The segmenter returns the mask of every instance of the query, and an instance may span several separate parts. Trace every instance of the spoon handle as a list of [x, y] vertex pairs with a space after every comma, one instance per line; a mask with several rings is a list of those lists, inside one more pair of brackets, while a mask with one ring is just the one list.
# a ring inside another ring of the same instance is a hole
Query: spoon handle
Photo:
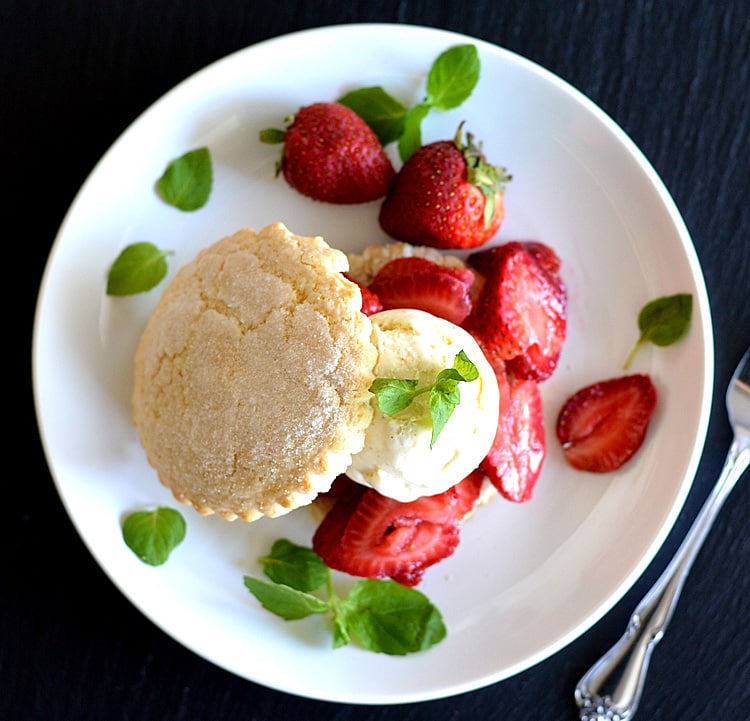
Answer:
[[750, 436], [737, 435], [734, 439], [717, 482], [671, 562], [654, 585], [636, 608], [623, 635], [588, 671], [581, 679], [575, 689], [575, 698], [580, 711], [580, 721], [626, 721], [634, 716], [641, 697], [652, 651], [663, 636], [676, 606], [686, 578], [703, 542], [726, 498], [750, 463]]

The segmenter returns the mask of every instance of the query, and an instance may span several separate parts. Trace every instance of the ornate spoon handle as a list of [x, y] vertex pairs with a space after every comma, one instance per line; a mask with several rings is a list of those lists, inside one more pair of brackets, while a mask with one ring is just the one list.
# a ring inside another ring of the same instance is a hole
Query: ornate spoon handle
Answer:
[[724, 501], [750, 463], [750, 437], [739, 435], [733, 441], [720, 476], [676, 554], [661, 576], [634, 611], [624, 635], [589, 670], [579, 682], [575, 690], [575, 698], [580, 711], [580, 721], [626, 721], [634, 715], [641, 696], [652, 651], [663, 636], [675, 608], [688, 573]]

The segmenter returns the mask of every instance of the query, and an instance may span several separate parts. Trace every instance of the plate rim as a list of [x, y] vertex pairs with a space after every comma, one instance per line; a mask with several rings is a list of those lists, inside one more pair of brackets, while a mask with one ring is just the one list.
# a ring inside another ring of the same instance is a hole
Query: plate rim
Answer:
[[[610, 610], [616, 605], [651, 563], [671, 531], [691, 490], [706, 440], [713, 398], [714, 368], [714, 345], [710, 306], [704, 278], [692, 240], [681, 214], [664, 183], [642, 151], [608, 114], [574, 86], [541, 65], [513, 51], [485, 40], [448, 30], [428, 26], [391, 23], [343, 23], [304, 29], [265, 39], [234, 51], [208, 64], [183, 79], [145, 108], [113, 141], [95, 164], [70, 203], [53, 243], [44, 269], [37, 299], [32, 340], [32, 379], [36, 416], [43, 448], [51, 476], [68, 515], [87, 548], [103, 571], [132, 604], [132, 600], [112, 571], [101, 563], [99, 556], [83, 534], [67, 500], [50, 454], [43, 424], [42, 403], [38, 391], [38, 356], [37, 349], [40, 320], [47, 282], [73, 212], [96, 172], [109, 158], [111, 152], [138, 123], [169, 96], [181, 91], [198, 76], [216, 71], [217, 67], [262, 46], [268, 46], [304, 35], [336, 33], [354, 27], [363, 32], [390, 32], [397, 28], [404, 32], [426, 32], [449, 41], [462, 39], [485, 47], [531, 69], [570, 94], [613, 133], [647, 175], [683, 241], [682, 245], [696, 284], [703, 337], [703, 383], [705, 387], [696, 441], [688, 465], [690, 479], [683, 479], [677, 499], [670, 510], [668, 522], [662, 525], [648, 552], [621, 582], [615, 593], [581, 622], [548, 647], [510, 673], [490, 674], [475, 683], [458, 684], [437, 694], [401, 695], [393, 699], [353, 698], [344, 694], [339, 698], [299, 692], [292, 688], [253, 679], [248, 680], [294, 695], [336, 702], [374, 704], [382, 705], [431, 700], [475, 690], [517, 674], [552, 656], [590, 629]], [[233, 673], [238, 672], [181, 639], [177, 638], [178, 642], [198, 655]], [[137, 604], [139, 611], [162, 630], [164, 625]]]

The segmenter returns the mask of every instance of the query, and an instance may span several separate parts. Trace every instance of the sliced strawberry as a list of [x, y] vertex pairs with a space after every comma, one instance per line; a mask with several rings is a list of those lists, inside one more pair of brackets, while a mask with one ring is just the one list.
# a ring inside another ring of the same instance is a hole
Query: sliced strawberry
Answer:
[[457, 520], [461, 521], [467, 517], [473, 510], [480, 495], [485, 476], [481, 470], [477, 469], [460, 482], [450, 489], [457, 497], [457, 501], [454, 511], [454, 515]]
[[494, 367], [499, 370], [498, 360], [508, 361], [510, 370], [516, 377], [538, 381], [546, 379], [555, 369], [567, 331], [566, 296], [562, 281], [552, 280], [536, 258], [538, 249], [532, 247], [530, 252], [525, 242], [513, 241], [473, 254], [469, 259], [470, 264], [482, 275], [481, 289], [473, 305], [473, 311], [463, 324], [480, 344]]
[[546, 453], [546, 442], [541, 395], [537, 383], [529, 380], [516, 380], [498, 375], [501, 411], [496, 436], [490, 451], [480, 465], [480, 469], [484, 472], [503, 497], [514, 502], [528, 501], [540, 474]]
[[469, 270], [446, 267], [424, 258], [412, 257], [393, 259], [383, 266], [368, 287], [381, 301], [384, 309], [403, 308], [414, 308], [426, 311], [457, 324], [461, 324], [471, 311], [472, 306], [470, 290], [475, 275]]
[[474, 282], [476, 276], [469, 268], [443, 265], [423, 257], [417, 256], [407, 256], [393, 259], [384, 264], [379, 270], [376, 277], [381, 281], [405, 275], [412, 275], [420, 273], [445, 273], [461, 281], [469, 290]]
[[427, 568], [453, 553], [459, 541], [459, 522], [456, 517], [460, 505], [459, 494], [452, 489], [441, 494], [426, 497], [407, 503], [402, 503], [386, 497], [374, 490], [355, 484], [340, 495], [315, 532], [312, 542], [313, 549], [329, 567], [352, 575], [371, 578], [390, 578], [406, 586], [415, 586], [420, 582]]
[[538, 344], [534, 344], [521, 354], [507, 361], [508, 372], [518, 379], [540, 382], [550, 377], [557, 367], [561, 353], [562, 339], [549, 350], [543, 350]]
[[649, 376], [642, 374], [633, 374], [598, 382], [581, 389], [565, 402], [557, 419], [556, 432], [567, 460], [574, 468], [596, 472], [608, 472], [621, 467], [641, 446], [657, 402], [657, 392]]
[[535, 260], [546, 273], [551, 277], [559, 276], [561, 268], [561, 260], [553, 248], [539, 241], [522, 241], [526, 250]]
[[349, 280], [357, 284], [360, 289], [362, 297], [362, 305], [361, 312], [368, 316], [383, 310], [383, 305], [379, 298], [369, 287], [364, 285], [345, 272], [342, 274]]

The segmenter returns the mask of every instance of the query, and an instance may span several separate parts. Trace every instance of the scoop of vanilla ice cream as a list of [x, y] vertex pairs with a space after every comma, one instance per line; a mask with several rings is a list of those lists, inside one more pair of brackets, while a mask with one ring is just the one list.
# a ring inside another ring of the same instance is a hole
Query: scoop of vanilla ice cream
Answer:
[[352, 479], [398, 501], [407, 502], [422, 496], [444, 492], [472, 472], [488, 452], [496, 434], [499, 411], [499, 393], [495, 373], [474, 339], [468, 332], [450, 322], [423, 311], [411, 309], [392, 309], [370, 315], [373, 328], [373, 340], [378, 352], [374, 373], [379, 378], [418, 379], [418, 388], [433, 385], [440, 370], [452, 367], [457, 353], [462, 349], [478, 369], [479, 376], [476, 380], [459, 383], [460, 401], [431, 449], [432, 424], [429, 409], [429, 393], [420, 394], [408, 408], [394, 415], [386, 415], [379, 409], [376, 397], [372, 398], [374, 417], [366, 432], [363, 450], [354, 456], [346, 473]]

